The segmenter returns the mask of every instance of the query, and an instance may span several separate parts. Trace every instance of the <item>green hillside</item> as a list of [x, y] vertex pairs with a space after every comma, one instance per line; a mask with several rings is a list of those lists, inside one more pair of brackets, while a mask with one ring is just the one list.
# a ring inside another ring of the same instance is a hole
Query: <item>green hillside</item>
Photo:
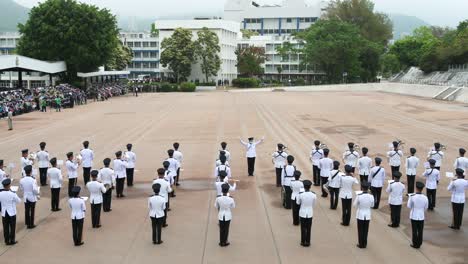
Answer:
[[394, 39], [397, 40], [407, 35], [411, 34], [414, 30], [415, 29], [422, 26], [428, 26], [430, 25], [426, 22], [414, 16], [403, 15], [397, 14], [389, 14], [389, 16], [393, 23], [394, 29]]
[[25, 23], [28, 17], [29, 9], [18, 4], [12, 0], [0, 0], [0, 32], [11, 32], [18, 31], [17, 26], [18, 23]]

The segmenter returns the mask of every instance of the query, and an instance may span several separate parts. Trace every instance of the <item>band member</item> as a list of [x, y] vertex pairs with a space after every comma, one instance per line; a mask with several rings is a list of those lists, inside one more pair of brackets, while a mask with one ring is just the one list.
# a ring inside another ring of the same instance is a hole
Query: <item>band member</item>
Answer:
[[[215, 182], [215, 186], [217, 193], [217, 197], [222, 196], [222, 187], [225, 183], [229, 184], [229, 180], [225, 171], [221, 171], [219, 174], [219, 181], [217, 181]], [[234, 185], [230, 185], [229, 192], [237, 190], [236, 189], [237, 185], [235, 182]]]
[[284, 150], [284, 145], [282, 144], [278, 144], [277, 147], [277, 151], [275, 151], [272, 155], [272, 161], [275, 167], [276, 175], [276, 185], [277, 187], [281, 187], [281, 176], [284, 166], [286, 166], [287, 162], [286, 160], [288, 155]]
[[226, 164], [227, 160], [226, 161], [226, 156], [220, 156], [220, 163], [215, 169], [214, 175], [218, 182], [219, 180], [220, 182], [219, 178], [220, 172], [225, 172], [226, 174], [228, 179], [232, 178], [231, 177], [231, 171], [230, 167]]
[[260, 140], [255, 142], [253, 137], [249, 137], [251, 138], [248, 138], [248, 142], [244, 142], [241, 138], [240, 140], [241, 144], [243, 144], [246, 148], [246, 153], [248, 169], [248, 176], [254, 176], [255, 164], [256, 157], [257, 155], [256, 150], [256, 146], [264, 141], [264, 137]]
[[161, 186], [158, 182], [152, 185], [153, 192], [154, 190], [154, 195], [149, 198], [148, 201], [149, 215], [151, 220], [152, 226], [152, 236], [153, 244], [162, 244], [163, 242], [161, 238], [162, 227], [165, 221], [166, 205], [166, 201], [164, 197], [160, 195]]
[[73, 152], [68, 152], [67, 155], [66, 167], [68, 179], [68, 196], [72, 198], [72, 191], [73, 187], [77, 185], [77, 179], [78, 175], [77, 170], [79, 165], [76, 160], [74, 160], [73, 156]]
[[104, 168], [100, 169], [98, 176], [98, 180], [103, 183], [106, 188], [106, 192], [103, 195], [103, 204], [102, 202], [103, 210], [104, 212], [108, 212], [112, 211], [111, 207], [112, 195], [112, 191], [115, 185], [116, 180], [114, 170], [113, 170], [109, 167], [111, 162], [111, 158], [107, 158], [103, 160]]
[[[20, 161], [21, 165], [22, 173], [22, 177], [26, 177], [25, 176], [24, 168], [29, 165], [32, 166], [34, 165], [34, 160], [30, 159], [29, 156], [29, 150], [27, 149], [25, 149], [20, 152], [22, 152], [22, 156]], [[33, 170], [33, 175], [32, 173], [33, 178], [35, 177], [35, 173]]]
[[304, 183], [304, 192], [298, 195], [296, 202], [297, 205], [300, 205], [299, 213], [301, 225], [301, 246], [306, 247], [310, 247], [311, 231], [313, 215], [313, 208], [316, 201], [316, 197], [315, 193], [311, 192], [310, 190], [312, 182], [308, 180], [304, 180], [303, 185]]
[[322, 193], [321, 197], [327, 198], [328, 194], [324, 186], [327, 184], [328, 180], [329, 176], [330, 178], [331, 171], [333, 168], [333, 160], [329, 158], [329, 149], [324, 149], [323, 151], [324, 157], [319, 162], [320, 175], [321, 181], [320, 179]]
[[160, 185], [159, 194], [159, 195], [163, 197], [165, 201], [164, 216], [163, 222], [162, 225], [163, 227], [167, 227], [167, 211], [169, 207], [169, 195], [172, 191], [171, 187], [169, 183], [169, 182], [164, 179], [165, 173], [165, 169], [161, 168], [157, 169], [158, 178], [153, 181], [153, 187], [155, 183]]
[[300, 179], [302, 173], [300, 171], [296, 170], [294, 173], [294, 180], [291, 181], [291, 187], [292, 191], [291, 198], [292, 209], [293, 221], [293, 225], [299, 225], [300, 221], [299, 214], [300, 205], [298, 204], [297, 203], [297, 198], [304, 188], [304, 184], [303, 183]]
[[422, 245], [423, 239], [423, 233], [425, 216], [425, 212], [428, 208], [428, 203], [429, 205], [428, 199], [422, 192], [425, 186], [423, 182], [416, 182], [416, 193], [410, 195], [408, 200], [407, 207], [411, 209], [409, 217], [410, 217], [412, 229], [412, 242], [411, 247], [418, 249]]
[[342, 204], [342, 220], [341, 225], [345, 226], [349, 226], [351, 215], [351, 210], [353, 195], [353, 185], [358, 185], [359, 181], [352, 176], [353, 167], [350, 165], [345, 165], [345, 171], [346, 175], [341, 177], [341, 181], [339, 197], [341, 198]]
[[411, 156], [407, 157], [406, 162], [406, 170], [407, 180], [408, 190], [408, 194], [414, 193], [415, 180], [417, 172], [417, 168], [419, 165], [419, 158], [415, 156], [416, 152], [416, 148], [411, 148], [410, 150]]
[[355, 168], [357, 164], [357, 162], [360, 156], [358, 152], [355, 149], [355, 144], [351, 142], [349, 143], [348, 144], [348, 150], [346, 150], [343, 154], [343, 160], [346, 166], [347, 165], [348, 165], [352, 167], [352, 173], [355, 173]]
[[460, 148], [459, 151], [459, 157], [455, 160], [454, 164], [454, 168], [456, 169], [460, 169], [464, 171], [467, 171], [468, 169], [468, 158], [465, 157], [466, 150], [464, 148]]
[[340, 165], [340, 161], [334, 161], [333, 164], [333, 169], [330, 174], [330, 176], [328, 180], [328, 187], [330, 194], [330, 209], [335, 210], [336, 210], [338, 205], [341, 182], [341, 179], [344, 174], [339, 170]]
[[60, 195], [60, 191], [62, 186], [63, 180], [62, 174], [60, 169], [57, 168], [57, 158], [53, 158], [49, 160], [52, 167], [48, 169], [47, 174], [49, 178], [49, 180], [51, 191], [51, 211], [52, 211], [56, 212], [61, 210], [59, 207]]
[[312, 161], [313, 167], [313, 180], [314, 186], [320, 186], [320, 180], [321, 180], [320, 176], [321, 176], [320, 172], [319, 163], [320, 159], [322, 159], [324, 155], [323, 151], [320, 147], [321, 142], [317, 140], [315, 141], [314, 142], [314, 146], [310, 154], [310, 160]]
[[74, 186], [72, 189], [72, 196], [69, 200], [69, 206], [71, 210], [72, 227], [74, 246], [80, 246], [84, 244], [82, 240], [83, 226], [85, 216], [86, 208], [85, 201], [79, 196], [81, 189], [79, 186]]
[[464, 172], [461, 168], [456, 168], [456, 174], [457, 178], [453, 179], [450, 183], [447, 189], [452, 193], [451, 198], [453, 213], [453, 221], [451, 226], [448, 227], [457, 230], [459, 230], [462, 224], [464, 207], [465, 201], [465, 190], [468, 189], [468, 181], [464, 179]]
[[384, 185], [386, 174], [385, 170], [381, 165], [382, 159], [376, 156], [375, 161], [376, 166], [375, 166], [371, 169], [370, 174], [369, 182], [371, 183], [370, 187], [372, 194], [374, 197], [374, 205], [373, 209], [378, 209], [380, 204], [381, 195], [382, 189]]
[[357, 207], [356, 217], [357, 219], [358, 241], [357, 248], [367, 248], [367, 241], [370, 221], [371, 219], [371, 209], [374, 205], [374, 197], [367, 192], [370, 186], [369, 182], [365, 182], [361, 184], [362, 192], [356, 198], [354, 202], [354, 206]]
[[388, 202], [390, 206], [391, 214], [391, 224], [388, 224], [389, 227], [395, 228], [399, 227], [401, 214], [401, 210], [403, 201], [403, 194], [405, 189], [405, 185], [399, 181], [402, 175], [400, 172], [396, 171], [392, 173], [394, 181], [389, 183], [385, 192], [389, 193]]
[[436, 167], [436, 160], [432, 159], [429, 160], [430, 168], [425, 171], [423, 175], [426, 179], [426, 184], [427, 196], [429, 203], [428, 209], [432, 211], [436, 206], [436, 193], [438, 184], [440, 180], [440, 172]]
[[[0, 160], [0, 193], [4, 188], [2, 184], [3, 180], [4, 180], [10, 177], [9, 175], [5, 173], [4, 168], [4, 161], [2, 160]], [[0, 207], [0, 212], [1, 210], [1, 205]]]
[[132, 150], [133, 145], [132, 144], [128, 144], [126, 145], [127, 151], [125, 152], [125, 156], [127, 163], [126, 171], [127, 179], [127, 186], [129, 187], [133, 186], [134, 178], [134, 174], [136, 159], [136, 155]]
[[[164, 177], [166, 181], [168, 181], [172, 189], [172, 192], [170, 193], [170, 197], [176, 197], [175, 192], [175, 187], [174, 189], [176, 175], [177, 175], [175, 170], [172, 170], [170, 167], [171, 163], [167, 160], [163, 162], [163, 167], [165, 170], [165, 175]], [[169, 208], [168, 210], [170, 210]]]
[[16, 205], [20, 203], [21, 199], [17, 195], [16, 193], [10, 190], [11, 179], [7, 178], [2, 181], [3, 189], [0, 193], [0, 201], [2, 218], [3, 226], [3, 230], [4, 240], [6, 245], [13, 245], [17, 243], [15, 239], [16, 231], [16, 216], [17, 212]]
[[427, 157], [429, 161], [431, 159], [432, 159], [436, 161], [434, 168], [440, 171], [441, 164], [444, 157], [444, 152], [441, 151], [441, 144], [439, 143], [434, 143], [434, 149], [429, 152]]
[[364, 147], [362, 150], [363, 157], [359, 158], [358, 162], [360, 179], [361, 184], [364, 182], [366, 182], [370, 179], [368, 179], [370, 172], [371, 167], [372, 169], [372, 160], [369, 156], [368, 158], [368, 148]]
[[103, 183], [97, 181], [99, 171], [95, 170], [91, 170], [91, 181], [86, 184], [86, 186], [90, 194], [89, 201], [91, 205], [91, 212], [92, 228], [100, 228], [101, 226], [100, 222], [100, 218], [103, 200], [103, 194], [107, 191]]
[[289, 164], [285, 166], [282, 173], [282, 184], [284, 192], [283, 199], [283, 207], [286, 209], [291, 209], [291, 196], [292, 192], [291, 185], [291, 181], [294, 177], [294, 174], [297, 168], [293, 165], [294, 159], [293, 155], [292, 157], [290, 154], [287, 158], [287, 163]]
[[[401, 162], [401, 158], [403, 157], [403, 153], [400, 149], [399, 151], [399, 144], [396, 140], [392, 142], [393, 148], [394, 149], [388, 152], [387, 153], [387, 159], [391, 168], [392, 176], [393, 174], [393, 172], [398, 171], [400, 170]], [[393, 177], [392, 180], [394, 180]]]
[[85, 186], [89, 181], [90, 179], [90, 174], [93, 163], [94, 158], [94, 154], [93, 150], [89, 149], [89, 142], [84, 140], [83, 145], [84, 149], [80, 150], [80, 154], [82, 158], [83, 176]]
[[215, 165], [216, 167], [220, 165], [221, 165], [221, 157], [223, 157], [223, 155], [226, 159], [225, 165], [229, 166], [228, 167], [230, 166], [228, 157], [226, 156], [226, 152], [221, 150], [219, 153], [218, 159], [216, 161]]
[[118, 198], [122, 198], [126, 196], [123, 193], [125, 184], [126, 174], [127, 162], [123, 160], [122, 159], [122, 151], [119, 151], [115, 153], [116, 159], [114, 159], [113, 163], [113, 167], [116, 178], [116, 197]]
[[[165, 160], [168, 161], [170, 163], [169, 170], [175, 173], [174, 179], [174, 183], [177, 187], [177, 176], [179, 175], [181, 164], [174, 156], [175, 152], [173, 149], [171, 149], [167, 151], [168, 155], [168, 159]], [[173, 192], [172, 194], [174, 195], [175, 193]]]
[[173, 144], [174, 150], [173, 158], [177, 160], [179, 164], [179, 167], [176, 172], [177, 174], [175, 181], [175, 185], [177, 186], [181, 185], [179, 183], [180, 172], [182, 164], [183, 159], [183, 155], [182, 152], [179, 151], [180, 144], [176, 142]]
[[230, 153], [227, 149], [227, 144], [226, 142], [222, 142], [221, 145], [221, 150], [219, 152], [221, 153], [223, 150], [227, 159], [227, 162], [230, 162], [231, 158], [231, 154]]
[[230, 196], [228, 194], [230, 187], [227, 183], [222, 186], [222, 190], [223, 196], [217, 197], [214, 205], [218, 210], [218, 215], [220, 235], [220, 239], [219, 246], [224, 247], [231, 245], [228, 241], [230, 223], [232, 219], [232, 214], [231, 209], [235, 208], [235, 203], [234, 199]]
[[36, 153], [36, 158], [38, 162], [40, 181], [41, 186], [46, 186], [47, 184], [47, 172], [49, 164], [49, 153], [45, 150], [46, 144], [45, 142], [41, 142], [39, 146], [40, 146], [40, 151]]
[[36, 227], [36, 225], [34, 225], [35, 209], [36, 204], [37, 200], [37, 196], [39, 195], [39, 189], [37, 185], [36, 181], [32, 176], [32, 166], [28, 164], [24, 169], [26, 176], [20, 180], [19, 185], [20, 188], [23, 192], [23, 198], [25, 205], [25, 223], [28, 229], [32, 229]]

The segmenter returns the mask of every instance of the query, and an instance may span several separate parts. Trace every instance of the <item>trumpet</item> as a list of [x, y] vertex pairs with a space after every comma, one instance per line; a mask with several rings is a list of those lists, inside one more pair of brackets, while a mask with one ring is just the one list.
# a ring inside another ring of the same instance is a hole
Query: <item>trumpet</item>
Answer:
[[319, 145], [320, 150], [321, 149], [325, 149], [329, 147], [327, 145], [322, 143], [322, 144]]
[[82, 158], [81, 154], [76, 154], [75, 157], [75, 162], [79, 164], [81, 164], [83, 158]]
[[28, 159], [32, 161], [36, 160], [37, 156], [36, 152], [32, 152], [28, 155]]
[[441, 147], [440, 148], [445, 151], [446, 151], [448, 147], [446, 146], [448, 145], [441, 144]]
[[359, 144], [355, 144], [354, 146], [354, 150], [360, 152], [361, 150], [361, 148]]

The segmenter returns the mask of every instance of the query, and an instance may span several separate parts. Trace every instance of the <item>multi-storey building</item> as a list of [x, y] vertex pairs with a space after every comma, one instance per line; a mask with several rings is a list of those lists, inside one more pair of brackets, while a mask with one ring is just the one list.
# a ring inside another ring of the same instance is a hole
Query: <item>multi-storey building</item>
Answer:
[[161, 77], [159, 64], [160, 56], [159, 38], [157, 36], [153, 36], [149, 33], [141, 32], [127, 32], [125, 33], [121, 33], [121, 41], [128, 47], [133, 51], [133, 59], [131, 63], [127, 66], [127, 70], [131, 72], [129, 77], [135, 79], [139, 76], [148, 76], [152, 78], [157, 78]]
[[4, 33], [0, 32], [0, 55], [9, 55], [13, 54], [14, 50], [15, 50], [17, 45], [20, 38], [20, 34], [16, 32], [6, 32]]

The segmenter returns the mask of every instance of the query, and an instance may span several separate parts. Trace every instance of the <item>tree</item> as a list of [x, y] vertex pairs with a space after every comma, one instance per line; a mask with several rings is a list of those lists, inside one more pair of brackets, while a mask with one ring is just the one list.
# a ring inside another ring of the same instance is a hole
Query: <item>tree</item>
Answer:
[[240, 75], [251, 77], [255, 75], [259, 75], [264, 73], [264, 69], [260, 66], [265, 63], [266, 58], [265, 53], [265, 49], [260, 47], [250, 46], [246, 48], [239, 48], [236, 50], [238, 71]]
[[193, 62], [195, 58], [195, 51], [194, 44], [192, 40], [192, 33], [189, 29], [177, 28], [174, 32], [171, 37], [166, 38], [162, 41], [161, 46], [163, 50], [161, 54], [161, 63], [163, 67], [168, 67], [173, 73], [175, 79], [178, 83], [181, 80], [186, 80], [190, 76], [191, 72], [191, 67]]
[[107, 9], [100, 9], [95, 6], [79, 3], [73, 0], [48, 0], [31, 9], [28, 21], [24, 24], [19, 24], [19, 30], [22, 35], [17, 48], [19, 54], [42, 60], [53, 61], [59, 61], [64, 60], [67, 64], [67, 72], [64, 78], [67, 81], [72, 81], [76, 79], [76, 72], [87, 72], [97, 70], [97, 68], [110, 62], [119, 44], [118, 36], [119, 32], [116, 19]]
[[154, 38], [159, 36], [159, 28], [158, 30], [155, 23], [152, 23], [151, 26], [150, 34], [152, 38], [153, 37]]
[[280, 66], [276, 66], [278, 67], [276, 68], [280, 78], [281, 83], [282, 81], [282, 75], [283, 69], [281, 65]]
[[382, 56], [381, 61], [381, 70], [383, 75], [387, 78], [391, 76], [400, 71], [400, 63], [397, 56], [391, 53], [387, 53]]
[[120, 41], [119, 44], [114, 52], [114, 55], [106, 65], [106, 68], [113, 70], [124, 70], [127, 66], [129, 64], [132, 62], [133, 54], [132, 50], [128, 47], [124, 46]]
[[248, 39], [249, 39], [253, 36], [258, 36], [259, 34], [258, 32], [247, 29], [243, 29], [239, 30], [241, 31], [243, 38]]
[[210, 82], [208, 77], [217, 75], [217, 74], [220, 69], [221, 65], [221, 61], [219, 55], [221, 49], [219, 45], [219, 39], [216, 33], [212, 32], [208, 28], [204, 27], [199, 31], [197, 32], [198, 38], [194, 44], [196, 51], [196, 56], [200, 61], [201, 68], [202, 72], [205, 75], [206, 83]]

